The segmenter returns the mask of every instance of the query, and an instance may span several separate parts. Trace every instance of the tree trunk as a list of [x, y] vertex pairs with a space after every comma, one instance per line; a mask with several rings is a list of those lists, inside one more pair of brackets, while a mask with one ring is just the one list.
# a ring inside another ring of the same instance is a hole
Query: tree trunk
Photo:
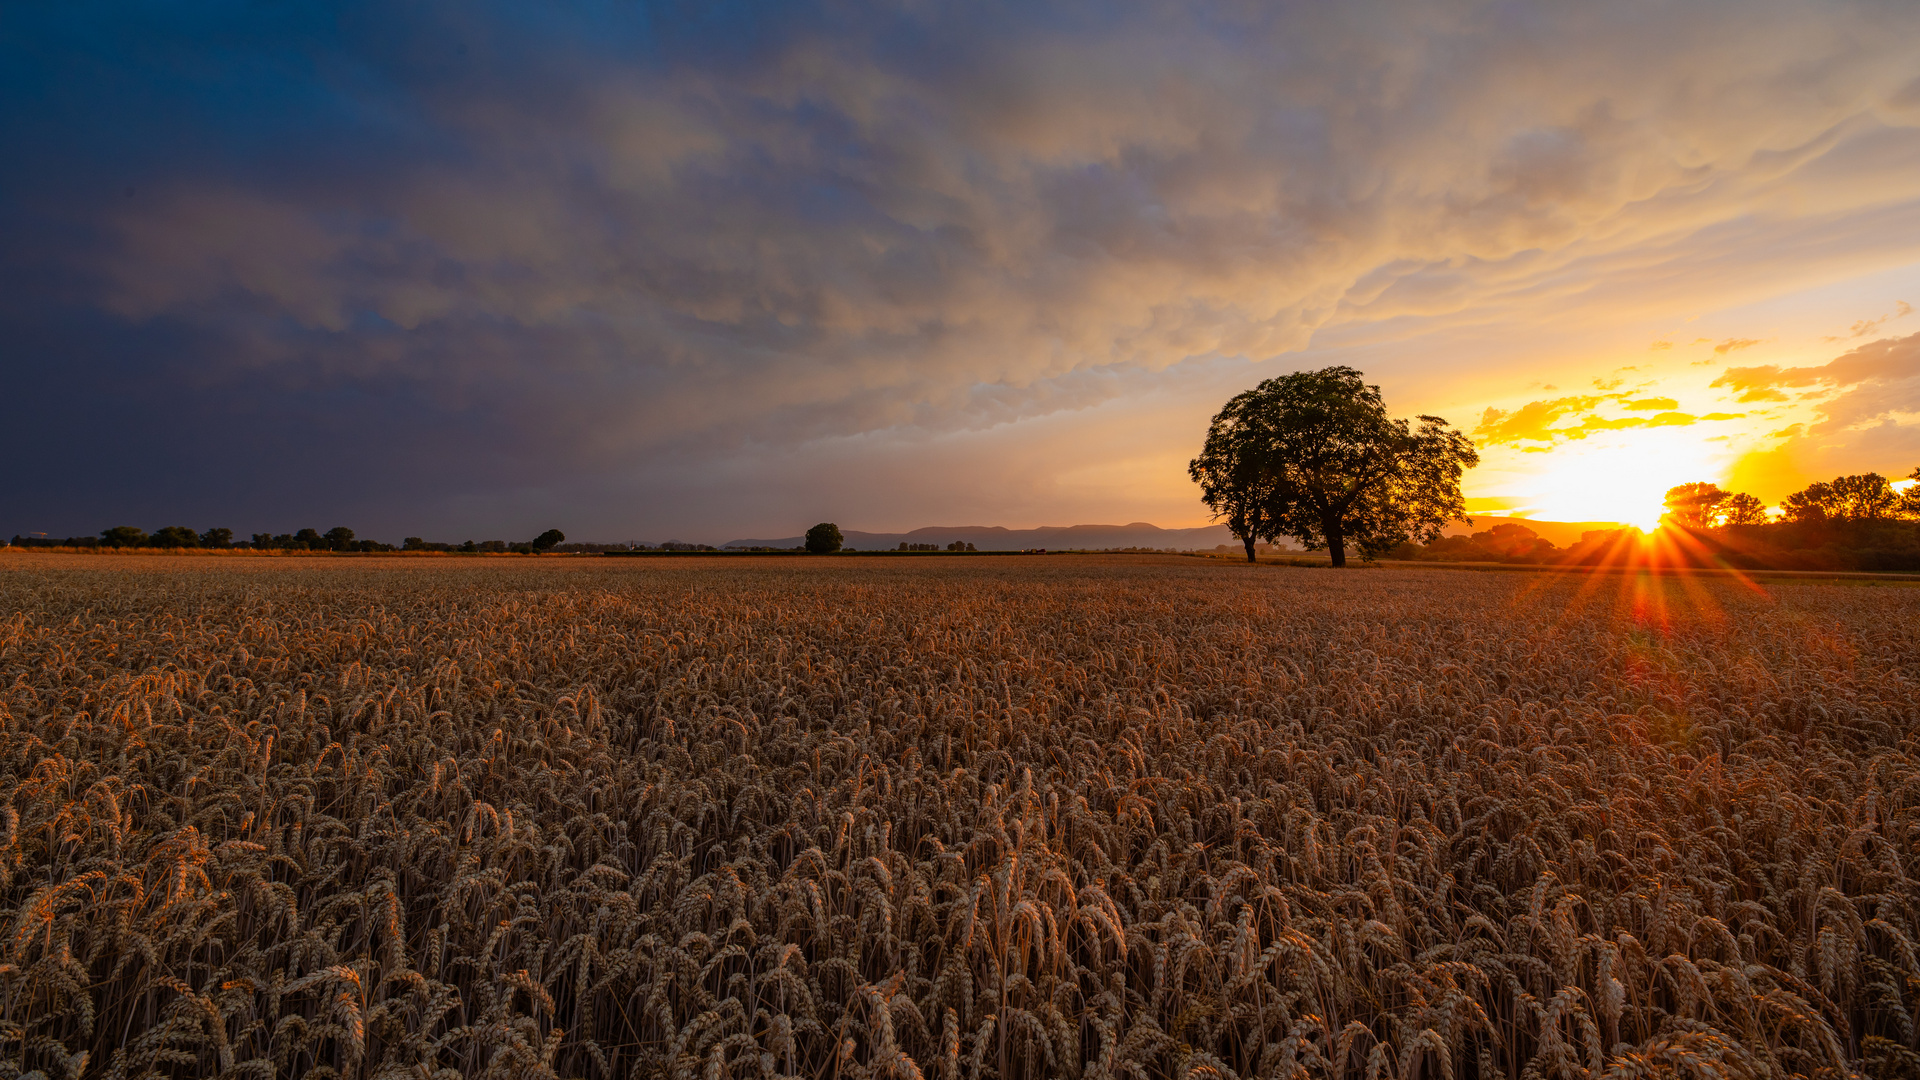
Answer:
[[1251, 564], [1257, 562], [1255, 552], [1256, 540], [1251, 535], [1240, 537], [1245, 548], [1247, 560]]
[[1332, 568], [1345, 568], [1346, 558], [1344, 534], [1338, 519], [1323, 521], [1323, 530], [1327, 544]]

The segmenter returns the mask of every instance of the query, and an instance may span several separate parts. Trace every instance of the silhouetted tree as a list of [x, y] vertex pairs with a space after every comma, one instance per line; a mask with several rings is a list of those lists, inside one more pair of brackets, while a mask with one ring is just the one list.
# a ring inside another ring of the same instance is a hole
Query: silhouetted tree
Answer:
[[1667, 491], [1664, 502], [1666, 510], [1663, 520], [1674, 525], [1698, 532], [1718, 526], [1723, 505], [1733, 496], [1712, 483], [1694, 482], [1675, 486]]
[[1203, 500], [1240, 536], [1252, 560], [1254, 538], [1274, 542], [1284, 535], [1329, 551], [1333, 566], [1344, 567], [1349, 542], [1370, 559], [1416, 537], [1430, 543], [1450, 520], [1465, 518], [1460, 483], [1464, 470], [1479, 463], [1472, 442], [1441, 418], [1421, 415], [1419, 428], [1387, 417], [1378, 387], [1365, 384], [1361, 372], [1342, 366], [1270, 379], [1230, 400], [1214, 419], [1200, 457], [1190, 463], [1190, 474], [1201, 484]]
[[1278, 522], [1272, 518], [1277, 474], [1268, 468], [1266, 449], [1268, 442], [1259, 428], [1257, 404], [1251, 391], [1233, 398], [1213, 420], [1200, 456], [1189, 463], [1189, 474], [1201, 487], [1203, 500], [1216, 515], [1224, 519], [1231, 533], [1243, 544], [1249, 564], [1256, 562], [1256, 541], [1278, 532]]
[[321, 538], [330, 550], [341, 551], [354, 550], [353, 544], [355, 537], [354, 530], [343, 526], [338, 526], [331, 529]]
[[548, 529], [533, 540], [531, 545], [534, 550], [544, 552], [552, 549], [559, 544], [564, 542], [566, 538], [564, 533], [557, 529]]
[[1894, 517], [1900, 509], [1902, 500], [1885, 477], [1875, 472], [1838, 477], [1830, 482], [1812, 484], [1787, 498], [1782, 504], [1782, 514], [1787, 521], [1801, 522], [1882, 520]]
[[1767, 522], [1767, 514], [1764, 504], [1755, 496], [1745, 493], [1737, 493], [1729, 496], [1721, 507], [1721, 524], [1725, 526], [1747, 526], [1762, 525]]
[[232, 530], [227, 528], [211, 528], [200, 534], [198, 539], [201, 546], [222, 549], [231, 547], [233, 535]]
[[172, 526], [159, 529], [148, 537], [148, 546], [167, 549], [198, 546], [199, 536], [193, 529], [182, 526]]
[[843, 545], [843, 536], [835, 523], [822, 522], [809, 529], [805, 538], [805, 548], [809, 553], [822, 554], [838, 551]]
[[144, 531], [132, 526], [120, 526], [102, 530], [102, 545], [116, 548], [125, 547], [142, 547], [147, 545], [149, 537]]

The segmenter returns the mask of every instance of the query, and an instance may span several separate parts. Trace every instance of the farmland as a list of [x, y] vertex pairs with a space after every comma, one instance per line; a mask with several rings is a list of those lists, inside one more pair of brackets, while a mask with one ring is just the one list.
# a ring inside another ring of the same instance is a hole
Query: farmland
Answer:
[[1166, 557], [710, 560], [349, 560], [0, 555], [0, 1075], [92, 1076], [1307, 1077], [1920, 1076], [1920, 722], [1920, 589], [1685, 578], [1253, 567]]

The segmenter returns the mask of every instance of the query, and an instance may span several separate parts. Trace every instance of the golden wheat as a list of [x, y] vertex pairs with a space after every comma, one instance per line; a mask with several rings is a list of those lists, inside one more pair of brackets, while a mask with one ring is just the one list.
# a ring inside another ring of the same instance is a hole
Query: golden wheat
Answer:
[[1920, 590], [1398, 570], [1339, 573], [1157, 559], [361, 562], [4, 557], [0, 573], [0, 1076], [41, 1076], [1126, 1077], [1920, 1076], [1920, 888], [1907, 870], [1920, 838]]

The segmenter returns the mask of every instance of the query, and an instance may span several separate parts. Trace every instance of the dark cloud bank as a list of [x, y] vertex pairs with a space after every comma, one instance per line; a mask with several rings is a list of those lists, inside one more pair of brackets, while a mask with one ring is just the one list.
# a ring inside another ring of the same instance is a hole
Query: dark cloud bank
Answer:
[[[1798, 216], [1844, 218], [1913, 199], [1870, 180], [1910, 168], [1920, 95], [1914, 76], [1920, 12], [1908, 5], [1741, 3], [1718, 4], [870, 5], [10, 5], [0, 17], [0, 230], [0, 422], [11, 444], [0, 529], [79, 532], [126, 520], [276, 529], [349, 522], [366, 534], [499, 535], [561, 522], [576, 536], [733, 535], [791, 531], [827, 500], [895, 528], [902, 492], [962, 476], [1018, 478], [1035, 464], [977, 455], [883, 484], [820, 474], [818, 447], [868, 439], [875, 452], [1147, 392], [1182, 365], [1281, 356], [1336, 322], [1424, 317], [1519, 293], [1580, 264], [1775, 213], [1786, 186]], [[1755, 388], [1829, 376], [1808, 372], [1749, 379]]]

